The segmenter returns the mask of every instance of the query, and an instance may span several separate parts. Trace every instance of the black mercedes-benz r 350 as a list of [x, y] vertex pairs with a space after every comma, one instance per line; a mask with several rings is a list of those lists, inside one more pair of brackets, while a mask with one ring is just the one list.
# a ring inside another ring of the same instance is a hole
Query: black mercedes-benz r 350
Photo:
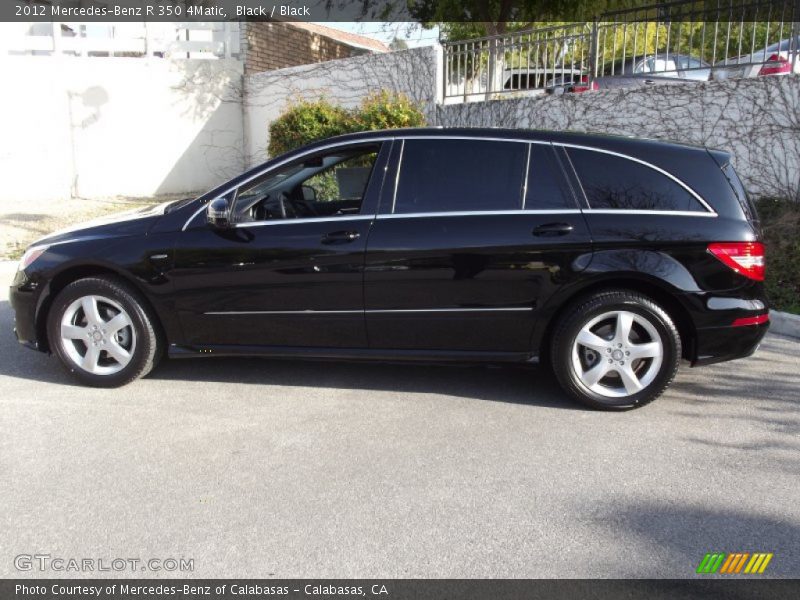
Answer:
[[148, 373], [165, 352], [171, 357], [251, 355], [305, 358], [548, 363], [569, 395], [591, 407], [619, 410], [641, 406], [659, 396], [670, 384], [682, 358], [697, 366], [752, 355], [769, 326], [763, 283], [765, 263], [757, 216], [725, 151], [648, 140], [544, 131], [485, 129], [412, 129], [354, 134], [321, 141], [268, 161], [197, 198], [169, 203], [48, 236], [27, 249], [11, 289], [18, 339], [24, 344], [56, 355], [70, 373], [85, 384], [110, 387], [125, 384]]

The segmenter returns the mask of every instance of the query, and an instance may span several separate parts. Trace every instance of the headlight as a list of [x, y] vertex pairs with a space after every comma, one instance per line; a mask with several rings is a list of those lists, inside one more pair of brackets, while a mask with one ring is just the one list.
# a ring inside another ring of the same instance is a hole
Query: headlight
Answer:
[[49, 247], [49, 245], [39, 245], [37, 246], [32, 246], [27, 249], [20, 260], [18, 267], [18, 270], [23, 270], [27, 268], [45, 252]]

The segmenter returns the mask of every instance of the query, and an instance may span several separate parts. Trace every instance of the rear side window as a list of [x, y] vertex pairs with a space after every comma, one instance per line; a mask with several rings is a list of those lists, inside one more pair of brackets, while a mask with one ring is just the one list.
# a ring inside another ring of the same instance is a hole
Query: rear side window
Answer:
[[526, 197], [524, 208], [530, 210], [575, 208], [574, 200], [567, 186], [560, 166], [557, 162], [554, 151], [550, 145], [532, 144]]
[[705, 208], [684, 187], [665, 175], [643, 164], [622, 157], [594, 151], [569, 148], [568, 152], [591, 209], [632, 210], [683, 211], [706, 212]]
[[516, 210], [522, 207], [522, 191], [528, 144], [511, 142], [474, 140], [423, 140], [405, 139], [394, 213], [405, 213]]

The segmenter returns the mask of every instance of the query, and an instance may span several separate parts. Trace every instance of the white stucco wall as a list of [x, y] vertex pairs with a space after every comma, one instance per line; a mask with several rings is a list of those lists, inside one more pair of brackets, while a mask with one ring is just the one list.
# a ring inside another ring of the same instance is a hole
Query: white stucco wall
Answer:
[[440, 59], [441, 47], [433, 46], [383, 54], [368, 55], [253, 74], [244, 79], [244, 143], [248, 167], [267, 160], [268, 125], [288, 107], [300, 100], [317, 100], [323, 97], [332, 103], [351, 108], [356, 106], [370, 93], [382, 90], [401, 92], [422, 106], [431, 124], [436, 118], [435, 106], [441, 89]]
[[4, 182], [0, 189], [0, 200], [14, 200], [122, 195], [143, 196], [207, 189], [244, 169], [242, 146], [241, 64], [232, 60], [181, 60], [113, 58], [6, 57], [0, 60], [0, 69], [7, 84], [0, 95], [0, 173]]

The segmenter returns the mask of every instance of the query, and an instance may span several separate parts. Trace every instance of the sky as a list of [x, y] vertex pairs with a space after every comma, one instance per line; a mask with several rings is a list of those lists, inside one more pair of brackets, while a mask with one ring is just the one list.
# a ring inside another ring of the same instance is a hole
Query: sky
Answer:
[[352, 33], [364, 35], [384, 42], [388, 44], [396, 37], [405, 40], [409, 47], [416, 47], [434, 44], [438, 39], [439, 33], [438, 27], [426, 30], [416, 23], [402, 22], [319, 22], [318, 24]]

